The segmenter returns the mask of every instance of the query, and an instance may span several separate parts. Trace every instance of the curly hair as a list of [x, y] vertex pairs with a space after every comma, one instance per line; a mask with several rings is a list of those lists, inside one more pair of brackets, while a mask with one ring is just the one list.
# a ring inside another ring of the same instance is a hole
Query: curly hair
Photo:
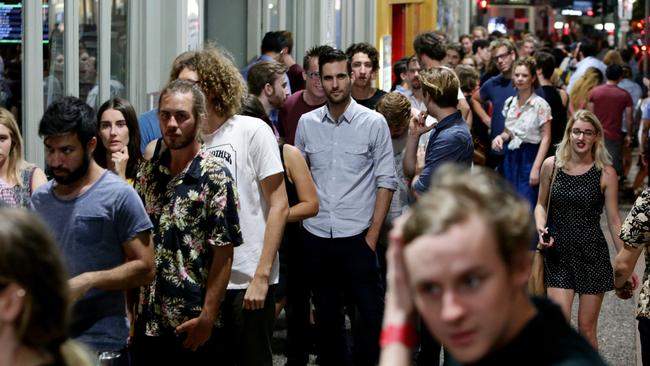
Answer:
[[193, 71], [197, 71], [198, 67], [198, 51], [186, 51], [177, 56], [172, 65], [170, 72], [170, 77], [169, 81], [177, 79], [182, 71], [186, 68]]
[[237, 68], [236, 68], [231, 55], [226, 51], [213, 45], [209, 45], [199, 52], [197, 66], [197, 73], [199, 77], [199, 85], [215, 112], [220, 116], [229, 118], [238, 113], [247, 94], [247, 89], [246, 84]]
[[379, 57], [377, 49], [368, 43], [364, 42], [358, 43], [353, 44], [347, 48], [346, 53], [347, 57], [349, 58], [349, 62], [352, 63], [352, 59], [355, 54], [360, 53], [365, 53], [371, 61], [373, 71], [377, 71], [379, 68]]
[[375, 110], [384, 116], [388, 124], [389, 128], [399, 128], [403, 127], [409, 123], [411, 116], [411, 104], [405, 96], [396, 92], [390, 92], [383, 96], [378, 102]]
[[[513, 64], [512, 70], [514, 71], [518, 66], [523, 66], [527, 68], [533, 80], [532, 89], [539, 87], [539, 81], [536, 76], [537, 66], [535, 58], [531, 56], [525, 56], [527, 57], [517, 59]], [[514, 78], [513, 80], [513, 86], [514, 84]]]

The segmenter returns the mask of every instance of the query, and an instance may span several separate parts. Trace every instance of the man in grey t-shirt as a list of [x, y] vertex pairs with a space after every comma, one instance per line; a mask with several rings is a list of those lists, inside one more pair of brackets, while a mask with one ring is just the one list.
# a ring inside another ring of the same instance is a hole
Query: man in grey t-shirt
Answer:
[[35, 210], [40, 214], [55, 236], [57, 244], [63, 255], [70, 278], [69, 283], [71, 296], [74, 302], [72, 332], [74, 337], [98, 352], [107, 351], [121, 351], [125, 348], [128, 335], [128, 326], [126, 320], [124, 290], [151, 283], [154, 275], [154, 257], [150, 231], [152, 225], [136, 192], [122, 179], [102, 168], [93, 160], [92, 155], [97, 143], [94, 111], [78, 98], [66, 97], [49, 106], [40, 122], [39, 133], [44, 139], [48, 174], [55, 178], [38, 189], [32, 197]]

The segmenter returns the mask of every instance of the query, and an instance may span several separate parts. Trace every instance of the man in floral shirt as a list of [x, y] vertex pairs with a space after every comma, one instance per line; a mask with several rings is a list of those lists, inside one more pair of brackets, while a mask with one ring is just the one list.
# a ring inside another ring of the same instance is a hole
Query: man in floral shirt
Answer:
[[650, 254], [646, 248], [650, 243], [650, 188], [646, 188], [636, 201], [621, 227], [620, 238], [625, 244], [616, 257], [614, 265], [616, 295], [623, 299], [628, 299], [633, 295], [633, 291], [638, 285], [638, 278], [634, 272], [635, 264], [645, 247], [645, 272], [639, 298], [637, 315], [643, 364], [650, 365]]
[[159, 117], [164, 141], [168, 148], [157, 158], [141, 166], [136, 183], [136, 188], [154, 225], [155, 258], [157, 267], [155, 281], [149, 286], [143, 287], [140, 297], [134, 342], [134, 364], [184, 364], [193, 365], [212, 364], [206, 343], [213, 337], [220, 307], [232, 267], [233, 247], [242, 243], [237, 212], [237, 195], [229, 171], [214, 157], [200, 148], [197, 135], [206, 112], [204, 96], [195, 84], [189, 81], [175, 80], [162, 90], [160, 97]]

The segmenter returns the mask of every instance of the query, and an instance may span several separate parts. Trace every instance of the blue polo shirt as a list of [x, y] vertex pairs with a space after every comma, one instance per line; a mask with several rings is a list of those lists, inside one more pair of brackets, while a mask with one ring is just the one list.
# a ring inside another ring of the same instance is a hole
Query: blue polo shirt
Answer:
[[514, 87], [511, 79], [507, 79], [502, 76], [502, 73], [489, 79], [480, 89], [480, 96], [483, 101], [487, 102], [491, 102], [493, 106], [493, 110], [491, 118], [491, 130], [490, 135], [491, 140], [504, 131], [505, 117], [502, 112], [504, 107], [504, 103], [508, 97], [516, 95], [516, 91]]
[[431, 132], [427, 146], [425, 158], [425, 165], [419, 177], [413, 187], [419, 194], [427, 191], [431, 183], [431, 179], [437, 168], [441, 165], [445, 163], [451, 162], [470, 167], [473, 160], [473, 154], [474, 148], [471, 133], [459, 110], [441, 120], [435, 128]]

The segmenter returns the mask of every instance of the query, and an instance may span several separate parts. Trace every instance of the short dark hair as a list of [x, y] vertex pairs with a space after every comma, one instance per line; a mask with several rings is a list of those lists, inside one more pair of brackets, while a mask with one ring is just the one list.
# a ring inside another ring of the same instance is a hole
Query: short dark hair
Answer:
[[41, 137], [46, 138], [52, 136], [57, 136], [71, 133], [76, 134], [84, 149], [89, 141], [97, 135], [97, 129], [94, 110], [82, 100], [76, 97], [68, 96], [53, 102], [46, 110], [40, 121], [38, 133]]
[[547, 52], [538, 52], [534, 55], [537, 66], [537, 68], [540, 69], [545, 79], [550, 79], [554, 72], [556, 67], [555, 60], [554, 56]]
[[[101, 125], [101, 118], [104, 112], [109, 109], [113, 109], [120, 112], [124, 118], [129, 132], [129, 142], [127, 148], [129, 158], [127, 163], [126, 172], [126, 177], [131, 179], [135, 178], [137, 171], [137, 167], [143, 157], [140, 148], [140, 143], [141, 139], [138, 120], [134, 109], [128, 101], [122, 98], [117, 97], [107, 101], [98, 109], [97, 116], [97, 128], [100, 129]], [[96, 162], [103, 168], [107, 168], [106, 153], [106, 148], [100, 140], [93, 154]]]
[[478, 50], [480, 48], [489, 48], [489, 41], [486, 39], [477, 39], [473, 41], [472, 46], [472, 52], [475, 54]]
[[413, 46], [417, 55], [419, 56], [423, 54], [434, 60], [441, 61], [446, 57], [446, 49], [445, 44], [443, 39], [439, 36], [433, 32], [426, 32], [418, 35], [413, 42]]
[[465, 93], [471, 92], [477, 87], [477, 83], [480, 79], [480, 75], [478, 71], [474, 67], [467, 65], [462, 64], [457, 66], [454, 70], [459, 80], [460, 89]]
[[261, 61], [252, 66], [249, 70], [247, 81], [249, 92], [256, 96], [260, 95], [266, 84], [270, 84], [272, 85], [278, 76], [282, 76], [288, 70], [284, 64], [274, 60], [264, 60], [266, 61]]
[[611, 80], [614, 81], [619, 80], [622, 78], [623, 74], [623, 68], [618, 64], [612, 64], [608, 66], [607, 65], [606, 73], [605, 73], [607, 80]]
[[393, 71], [395, 79], [395, 81], [393, 89], [394, 91], [394, 87], [400, 84], [404, 81], [401, 76], [402, 73], [406, 73], [408, 69], [407, 58], [402, 58], [395, 63], [393, 67]]
[[379, 58], [377, 49], [373, 46], [366, 42], [358, 43], [353, 44], [347, 48], [346, 53], [349, 59], [350, 64], [354, 55], [358, 53], [365, 53], [369, 58], [371, 62], [373, 71], [377, 71], [379, 68]]
[[309, 49], [306, 53], [303, 59], [303, 69], [308, 71], [309, 67], [310, 59], [314, 57], [319, 58], [322, 53], [333, 49], [331, 46], [325, 45], [319, 45], [321, 46], [316, 46]]
[[270, 31], [265, 34], [262, 40], [261, 47], [261, 52], [262, 54], [270, 52], [280, 53], [284, 47], [288, 47], [287, 37], [286, 36], [285, 31]]
[[459, 55], [461, 60], [464, 58], [465, 54], [464, 48], [463, 47], [460, 43], [456, 42], [449, 42], [451, 43], [447, 43], [445, 49], [448, 50], [452, 50], [456, 51]]
[[580, 51], [583, 55], [585, 57], [594, 56], [596, 53], [596, 48], [593, 42], [592, 42], [588, 40], [582, 40], [580, 44]]
[[319, 60], [319, 72], [322, 79], [322, 70], [324, 65], [329, 63], [345, 61], [347, 64], [347, 70], [348, 74], [351, 74], [351, 65], [350, 61], [347, 56], [343, 51], [337, 49], [333, 49], [327, 50], [320, 55]]

